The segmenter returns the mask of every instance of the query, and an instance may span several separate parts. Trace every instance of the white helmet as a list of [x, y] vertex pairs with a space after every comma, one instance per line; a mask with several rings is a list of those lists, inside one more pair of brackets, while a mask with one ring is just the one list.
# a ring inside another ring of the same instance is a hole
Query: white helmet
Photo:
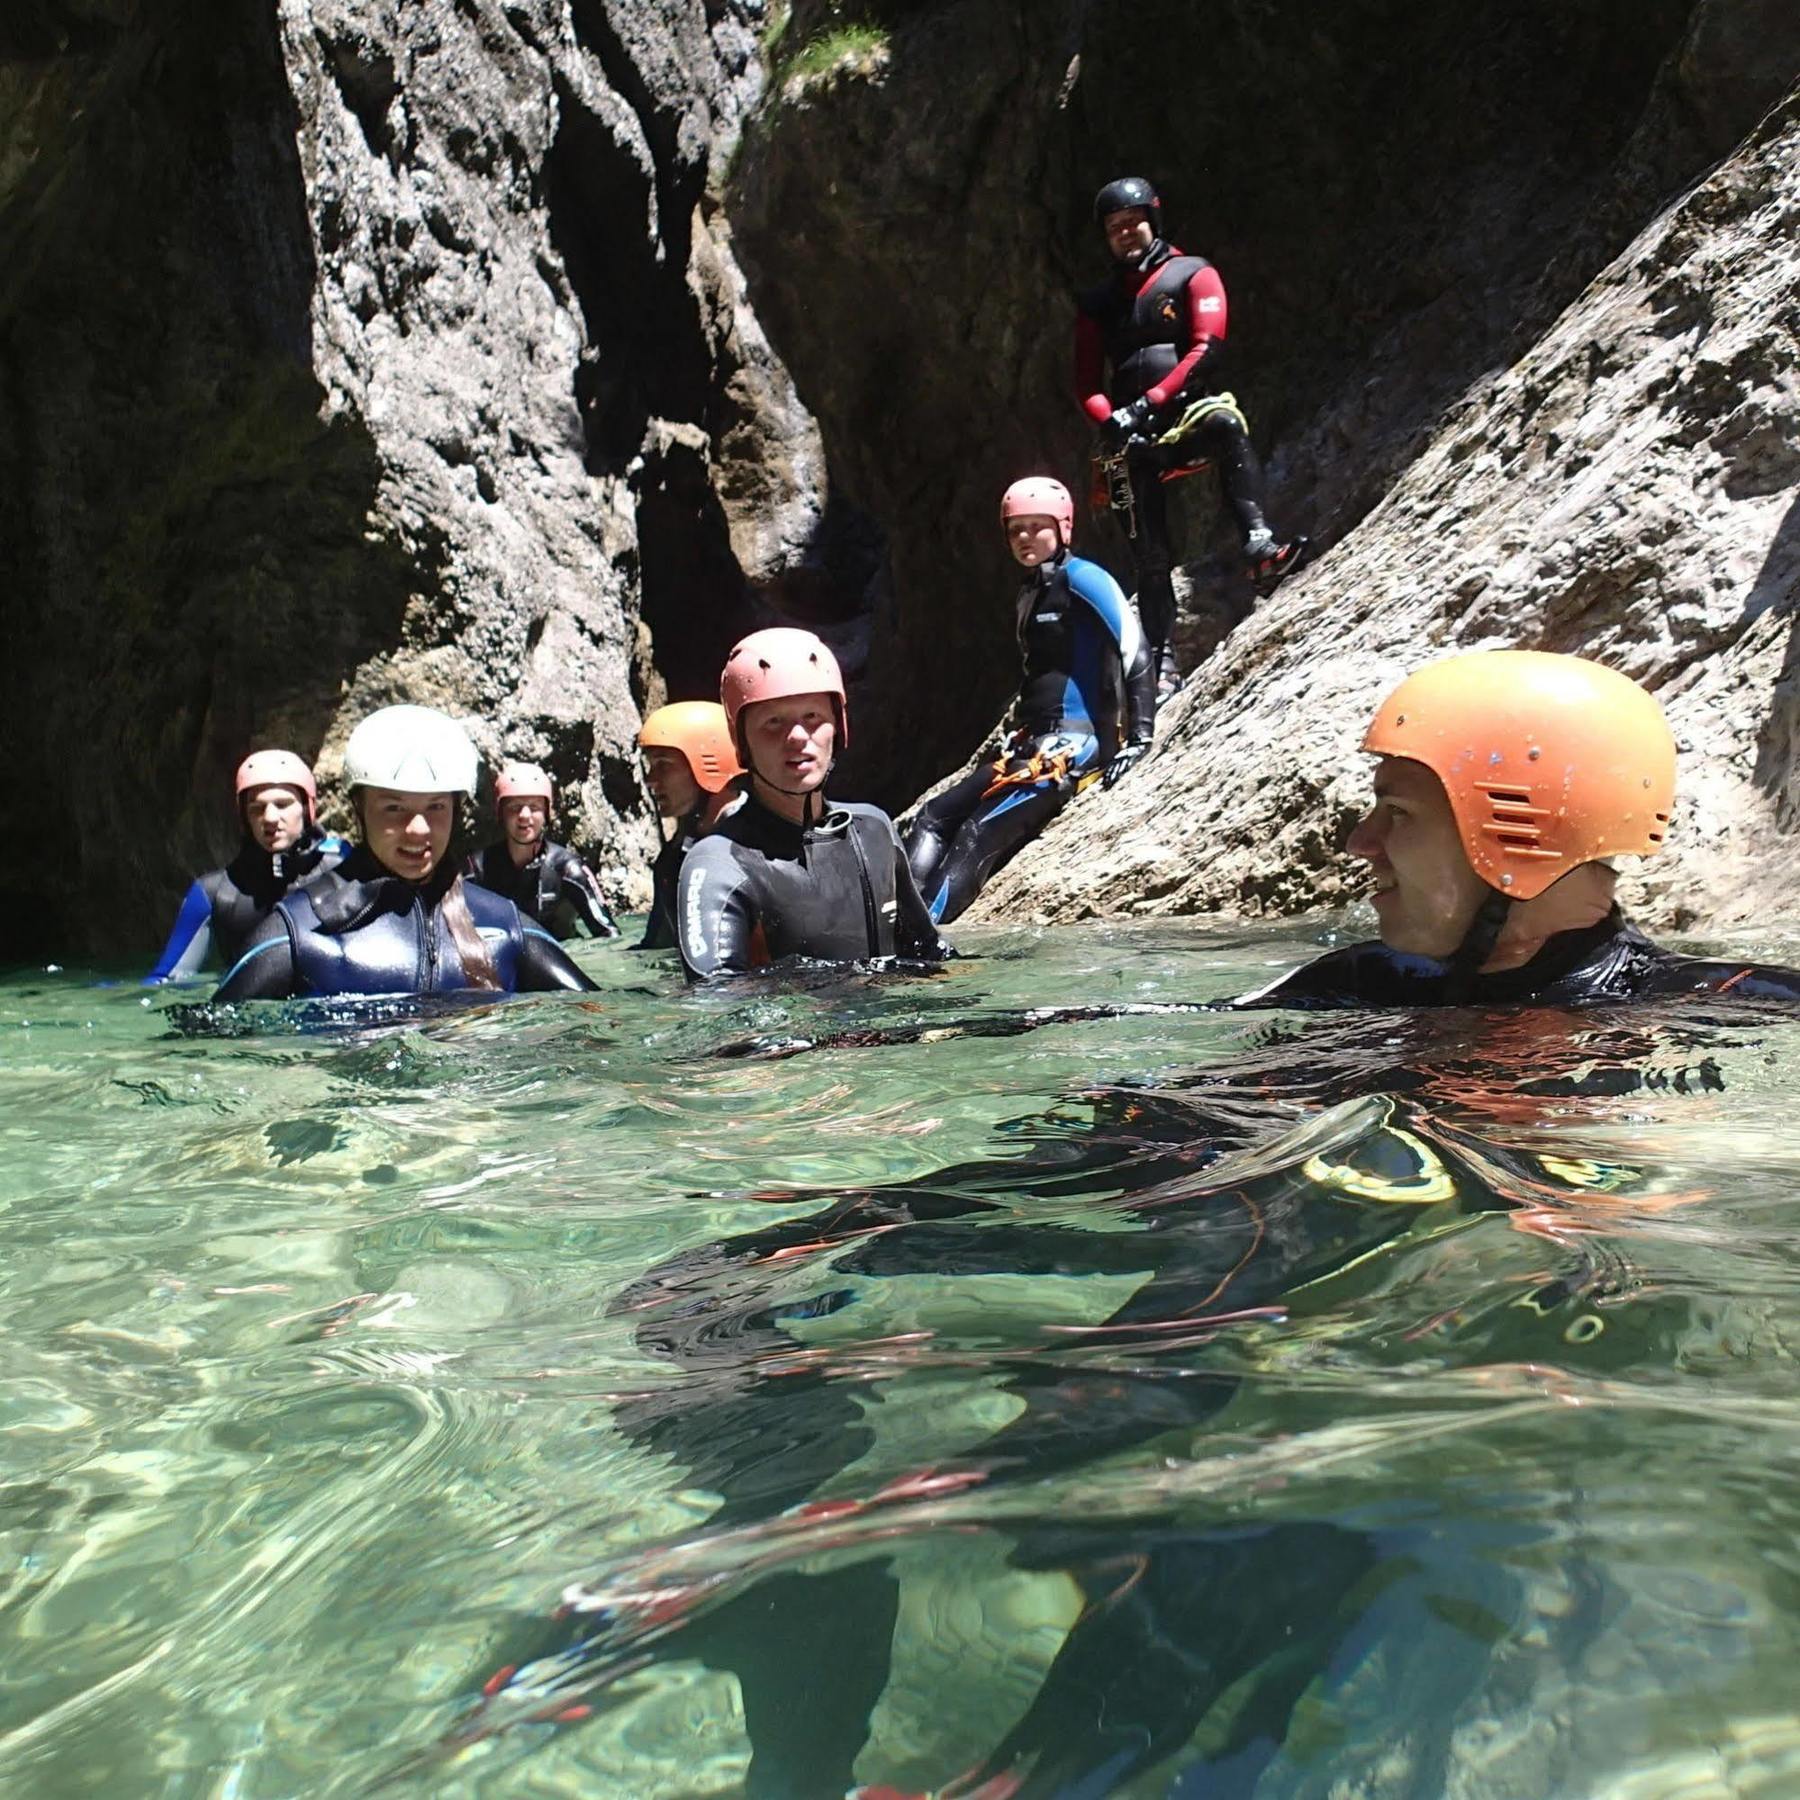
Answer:
[[478, 753], [463, 726], [439, 710], [415, 705], [394, 705], [377, 710], [359, 723], [350, 736], [344, 755], [343, 778], [348, 787], [371, 786], [414, 792], [474, 794], [477, 779]]

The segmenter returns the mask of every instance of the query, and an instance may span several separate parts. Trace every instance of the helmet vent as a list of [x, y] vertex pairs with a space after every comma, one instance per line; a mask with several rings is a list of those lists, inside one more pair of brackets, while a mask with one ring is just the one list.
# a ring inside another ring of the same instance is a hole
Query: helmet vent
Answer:
[[1481, 828], [1484, 835], [1494, 840], [1502, 851], [1510, 855], [1534, 858], [1555, 858], [1561, 853], [1541, 847], [1543, 822], [1550, 817], [1548, 809], [1533, 804], [1529, 789], [1491, 783], [1477, 783], [1489, 800], [1490, 816]]

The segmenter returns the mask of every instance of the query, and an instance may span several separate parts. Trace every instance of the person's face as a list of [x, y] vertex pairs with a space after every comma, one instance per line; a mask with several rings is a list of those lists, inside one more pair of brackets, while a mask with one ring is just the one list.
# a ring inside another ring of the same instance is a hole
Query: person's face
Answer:
[[1350, 835], [1347, 850], [1370, 863], [1375, 885], [1373, 900], [1379, 918], [1381, 941], [1395, 951], [1446, 959], [1457, 950], [1489, 889], [1468, 863], [1446, 792], [1437, 777], [1422, 764], [1406, 759], [1383, 758], [1375, 771], [1375, 804]]
[[362, 791], [361, 812], [366, 847], [387, 870], [413, 882], [427, 881], [447, 851], [455, 823], [455, 794], [429, 793], [371, 787]]
[[833, 695], [818, 692], [753, 703], [743, 710], [743, 727], [753, 771], [770, 785], [787, 792], [810, 792], [822, 786], [828, 775], [835, 747], [835, 709]]
[[300, 791], [282, 784], [265, 784], [248, 790], [243, 796], [242, 805], [246, 827], [257, 844], [267, 853], [276, 854], [291, 848], [301, 839], [306, 827], [305, 801]]
[[522, 795], [508, 798], [501, 803], [500, 816], [503, 829], [510, 841], [521, 846], [532, 846], [543, 838], [547, 828], [547, 802], [539, 795]]
[[1148, 209], [1133, 206], [1107, 215], [1101, 223], [1109, 251], [1115, 261], [1126, 264], [1135, 264], [1141, 261], [1155, 240]]
[[704, 792], [694, 777], [686, 755], [678, 749], [665, 746], [648, 748], [645, 753], [647, 783], [663, 818], [683, 819], [699, 808], [704, 799]]
[[1047, 515], [1018, 515], [1006, 521], [1006, 534], [1009, 547], [1016, 561], [1027, 568], [1035, 567], [1053, 558], [1060, 547], [1058, 528], [1055, 520]]

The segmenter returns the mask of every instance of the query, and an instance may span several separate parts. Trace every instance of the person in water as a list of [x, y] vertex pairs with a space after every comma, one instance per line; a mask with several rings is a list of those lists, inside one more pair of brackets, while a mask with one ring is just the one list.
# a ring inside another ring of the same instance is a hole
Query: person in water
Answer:
[[541, 926], [523, 917], [514, 902], [463, 879], [452, 851], [459, 797], [473, 795], [477, 774], [477, 752], [462, 726], [435, 709], [405, 705], [382, 708], [356, 726], [345, 750], [344, 775], [359, 822], [360, 842], [337, 868], [277, 903], [215, 992], [215, 1001], [354, 994], [438, 993], [459, 990], [590, 990], [594, 986]]
[[1044, 828], [1093, 772], [1110, 787], [1146, 753], [1155, 725], [1155, 674], [1136, 610], [1104, 568], [1070, 553], [1075, 507], [1066, 486], [1041, 475], [1014, 482], [1003, 494], [999, 516], [1013, 557], [1027, 572], [1017, 598], [1017, 633], [1024, 667], [1015, 728], [998, 760], [976, 770], [925, 804], [906, 836], [909, 863], [935, 921], [952, 922], [973, 901], [990, 875]]
[[1362, 744], [1376, 758], [1374, 806], [1353, 831], [1346, 847], [1372, 867], [1380, 938], [1331, 952], [1237, 1002], [1238, 1006], [1303, 1008], [1575, 1002], [1726, 991], [1745, 997], [1800, 998], [1800, 969], [1683, 957], [1654, 944], [1625, 919], [1615, 900], [1616, 873], [1606, 858], [1660, 851], [1673, 815], [1675, 743], [1656, 699], [1624, 675], [1581, 657], [1529, 651], [1489, 651], [1454, 656], [1418, 669], [1382, 700]]
[[668, 949], [676, 946], [676, 894], [681, 865], [688, 849], [715, 826], [720, 816], [742, 799], [735, 784], [742, 774], [723, 708], [715, 702], [684, 701], [657, 708], [646, 717], [637, 739], [644, 756], [646, 781], [661, 816], [675, 825], [653, 864], [653, 900], [640, 950]]
[[780, 627], [753, 632], [734, 648], [721, 676], [721, 699], [733, 743], [749, 776], [744, 800], [687, 851], [678, 881], [677, 932], [682, 960], [694, 978], [738, 973], [794, 955], [831, 962], [900, 957], [936, 962], [951, 954], [920, 897], [893, 822], [873, 805], [827, 802], [824, 791], [835, 757], [848, 743], [847, 702], [842, 676], [830, 649], [809, 631]]
[[336, 867], [351, 850], [345, 839], [321, 831], [316, 821], [317, 791], [312, 769], [297, 754], [286, 750], [263, 750], [246, 757], [235, 772], [235, 799], [244, 841], [230, 863], [195, 878], [187, 891], [168, 940], [145, 984], [161, 983], [198, 974], [215, 946], [226, 966], [235, 961], [255, 929], [291, 889]]
[[595, 877], [576, 850], [548, 840], [547, 831], [554, 800], [552, 777], [538, 765], [520, 762], [503, 765], [495, 784], [496, 810], [504, 837], [468, 859], [463, 872], [471, 880], [512, 900], [522, 914], [551, 932], [560, 941], [579, 935], [608, 939], [620, 934]]
[[1163, 691], [1175, 686], [1172, 647], [1175, 601], [1171, 577], [1173, 554], [1164, 481], [1205, 461], [1216, 465], [1239, 530], [1250, 577], [1260, 593], [1268, 593], [1304, 559], [1306, 539], [1278, 540], [1266, 517], [1264, 476], [1241, 408], [1220, 387], [1228, 324], [1226, 293], [1217, 270], [1203, 258], [1187, 255], [1163, 238], [1162, 202], [1150, 181], [1133, 175], [1109, 182], [1097, 194], [1093, 209], [1115, 268], [1110, 280], [1080, 295], [1074, 343], [1077, 400], [1099, 429], [1106, 458], [1123, 465], [1124, 480], [1109, 485], [1113, 507], [1124, 515], [1137, 582], [1137, 599]]

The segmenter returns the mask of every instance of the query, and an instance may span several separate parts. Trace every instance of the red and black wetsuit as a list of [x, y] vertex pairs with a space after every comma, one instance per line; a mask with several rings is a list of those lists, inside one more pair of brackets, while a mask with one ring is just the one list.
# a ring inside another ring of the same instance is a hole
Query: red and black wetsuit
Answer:
[[[1075, 338], [1075, 386], [1083, 411], [1100, 425], [1118, 408], [1142, 397], [1153, 407], [1150, 439], [1171, 427], [1195, 397], [1219, 391], [1228, 322], [1228, 302], [1219, 272], [1203, 258], [1188, 256], [1159, 237], [1138, 264], [1119, 266], [1111, 280], [1079, 296]], [[1266, 531], [1263, 471], [1240, 416], [1221, 407], [1172, 449], [1142, 440], [1134, 442], [1128, 458], [1137, 520], [1131, 548], [1145, 633], [1159, 652], [1167, 646], [1173, 626], [1172, 548], [1161, 476], [1173, 463], [1200, 457], [1215, 463], [1244, 540]]]

